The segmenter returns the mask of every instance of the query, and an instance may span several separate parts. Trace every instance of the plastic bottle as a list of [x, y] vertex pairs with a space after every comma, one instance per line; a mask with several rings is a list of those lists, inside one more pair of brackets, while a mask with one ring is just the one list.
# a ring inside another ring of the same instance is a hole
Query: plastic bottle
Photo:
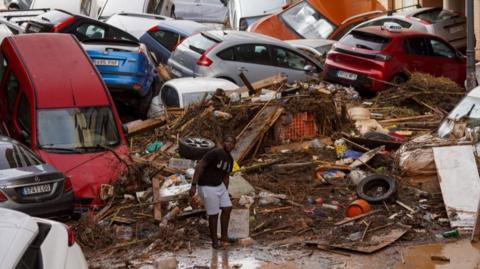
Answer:
[[460, 233], [458, 229], [452, 229], [454, 230], [447, 231], [442, 233], [442, 235], [444, 238], [459, 237], [460, 235]]

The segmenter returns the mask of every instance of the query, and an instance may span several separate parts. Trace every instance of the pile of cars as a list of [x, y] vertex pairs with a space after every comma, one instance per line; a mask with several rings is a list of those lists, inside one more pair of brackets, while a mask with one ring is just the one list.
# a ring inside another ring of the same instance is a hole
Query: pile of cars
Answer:
[[[287, 0], [264, 1], [260, 3], [243, 0], [15, 0], [3, 0], [6, 10], [0, 11], [0, 65], [0, 207], [14, 209], [36, 216], [63, 216], [105, 203], [100, 197], [101, 187], [113, 183], [126, 173], [131, 162], [120, 108], [127, 107], [134, 111], [135, 117], [144, 119], [169, 107], [184, 107], [214, 93], [219, 87], [228, 92], [244, 85], [246, 79], [253, 82], [278, 74], [284, 75], [291, 82], [317, 77], [333, 82], [353, 86], [361, 91], [377, 92], [387, 88], [389, 83], [404, 83], [412, 72], [418, 71], [449, 78], [462, 86], [465, 79], [465, 58], [462, 53], [466, 45], [465, 17], [461, 14], [438, 8], [421, 8], [405, 11], [388, 12], [376, 0], [340, 1], [302, 0], [290, 6]], [[174, 79], [163, 81], [159, 75], [159, 64], [167, 67]], [[38, 232], [42, 234], [43, 221], [29, 220]], [[43, 244], [35, 240], [28, 239], [24, 244]]]

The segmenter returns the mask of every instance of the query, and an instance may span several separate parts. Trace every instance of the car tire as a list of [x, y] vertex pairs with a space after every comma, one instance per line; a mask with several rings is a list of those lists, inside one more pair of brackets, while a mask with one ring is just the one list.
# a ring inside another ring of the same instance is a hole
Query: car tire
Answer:
[[156, 88], [155, 83], [153, 83], [148, 92], [145, 96], [139, 99], [139, 103], [138, 108], [139, 106], [138, 113], [138, 117], [143, 120], [147, 118], [147, 116], [152, 100], [155, 95], [157, 91], [157, 86]]
[[179, 139], [179, 148], [178, 148], [180, 156], [187, 159], [195, 160], [199, 160], [209, 151], [215, 148], [215, 143], [208, 139], [197, 137], [188, 137]]
[[391, 80], [391, 83], [398, 85], [400, 85], [408, 81], [408, 77], [407, 79], [404, 75], [398, 74], [396, 76], [395, 74]]
[[[357, 190], [356, 190], [358, 197], [367, 201], [373, 204], [388, 200], [395, 198], [395, 195], [397, 191], [396, 181], [392, 178], [388, 176], [384, 175], [374, 175], [363, 178], [357, 186]], [[381, 188], [381, 192], [377, 193], [373, 193], [375, 188]]]

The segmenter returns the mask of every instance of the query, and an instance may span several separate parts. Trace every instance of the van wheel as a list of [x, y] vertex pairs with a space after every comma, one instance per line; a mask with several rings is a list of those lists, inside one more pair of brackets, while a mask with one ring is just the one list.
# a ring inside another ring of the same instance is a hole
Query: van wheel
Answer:
[[139, 102], [138, 117], [143, 120], [147, 118], [147, 116], [152, 100], [155, 95], [157, 91], [157, 86], [156, 88], [155, 83], [152, 83], [154, 84], [150, 87], [149, 91], [144, 97], [140, 98]]
[[178, 150], [181, 157], [193, 160], [199, 160], [209, 151], [215, 147], [215, 143], [208, 139], [197, 137], [188, 137], [186, 138], [181, 138], [179, 141], [179, 146]]

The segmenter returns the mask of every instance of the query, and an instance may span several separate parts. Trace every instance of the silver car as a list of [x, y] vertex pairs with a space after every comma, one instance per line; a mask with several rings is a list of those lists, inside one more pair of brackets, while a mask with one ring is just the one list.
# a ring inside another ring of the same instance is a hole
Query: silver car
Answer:
[[409, 11], [382, 16], [357, 25], [354, 29], [370, 26], [381, 26], [388, 22], [392, 22], [401, 26], [401, 27], [437, 35], [445, 39], [453, 46], [461, 51], [464, 51], [466, 47], [466, 17], [459, 13], [458, 13], [440, 8], [436, 8], [422, 8]]
[[198, 22], [211, 23], [224, 23], [227, 18], [228, 9], [224, 3], [225, 0], [172, 0], [172, 14], [176, 19], [180, 19], [193, 20]]
[[69, 215], [73, 213], [74, 201], [74, 196], [72, 186], [70, 179], [66, 179], [64, 175], [51, 165], [47, 164], [38, 157], [29, 149], [18, 142], [8, 137], [0, 135], [0, 208], [7, 208], [17, 210], [35, 216], [58, 216]]
[[244, 73], [250, 82], [257, 81], [276, 74], [282, 74], [287, 76], [289, 82], [308, 79], [312, 75], [320, 73], [322, 69], [318, 62], [298, 51], [287, 43], [277, 39], [260, 34], [240, 31], [205, 31], [185, 39], [176, 49], [168, 61], [168, 65], [174, 77], [196, 77], [200, 76], [222, 78], [229, 80], [239, 85], [244, 85], [238, 74]]

